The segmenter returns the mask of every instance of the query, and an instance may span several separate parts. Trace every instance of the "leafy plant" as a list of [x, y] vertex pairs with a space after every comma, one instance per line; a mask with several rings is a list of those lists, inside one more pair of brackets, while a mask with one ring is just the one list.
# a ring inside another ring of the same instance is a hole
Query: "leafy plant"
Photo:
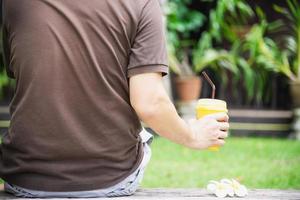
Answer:
[[[232, 64], [232, 56], [228, 50], [224, 49], [223, 44], [225, 40], [231, 43], [239, 39], [239, 33], [233, 27], [239, 26], [243, 24], [247, 24], [248, 19], [253, 16], [253, 12], [251, 7], [243, 0], [218, 0], [217, 3], [216, 8], [210, 11], [209, 20], [209, 27], [208, 31], [203, 32], [201, 38], [199, 39], [197, 48], [193, 51], [193, 63], [195, 67], [195, 71], [201, 71], [207, 67], [211, 67], [215, 69], [220, 72], [224, 69], [230, 70], [237, 75], [238, 71], [237, 66]], [[215, 47], [219, 44], [219, 48]]]
[[[278, 47], [277, 52], [269, 51], [269, 46], [275, 47], [270, 38], [266, 37], [267, 33], [277, 31], [282, 24], [281, 21], [269, 22], [266, 19], [263, 11], [259, 8], [253, 10], [245, 1], [239, 0], [218, 0], [216, 9], [210, 12], [210, 26], [209, 30], [203, 33], [197, 48], [194, 53], [194, 63], [196, 70], [200, 71], [207, 67], [213, 68], [218, 74], [223, 74], [222, 79], [222, 84], [227, 85], [227, 75], [223, 71], [231, 71], [232, 75], [232, 80], [233, 87], [243, 88], [246, 91], [245, 100], [247, 104], [254, 101], [256, 105], [260, 103], [265, 99], [267, 100], [271, 95], [271, 91], [267, 86], [271, 73], [267, 66], [265, 55], [269, 55], [269, 62], [273, 57], [280, 58], [280, 51]], [[254, 16], [258, 16], [260, 22], [250, 26], [249, 22]], [[237, 97], [241, 96], [236, 88], [233, 91]], [[286, 74], [290, 73], [286, 68], [281, 67]], [[226, 43], [227, 49], [224, 49], [224, 42]], [[275, 63], [269, 63], [270, 68]]]
[[[231, 57], [228, 51], [223, 48], [215, 48], [214, 43], [221, 44], [224, 39], [231, 42], [235, 41], [239, 34], [237, 27], [244, 24], [247, 24], [248, 19], [254, 15], [253, 11], [249, 5], [243, 0], [218, 0], [215, 8], [210, 11], [208, 24], [209, 24], [208, 31], [203, 32], [202, 35], [198, 41], [191, 39], [191, 33], [200, 28], [206, 20], [205, 16], [189, 7], [191, 0], [170, 0], [167, 8], [167, 18], [168, 22], [167, 26], [168, 30], [169, 46], [169, 57], [171, 69], [177, 74], [187, 76], [202, 71], [204, 68], [209, 67], [216, 69], [224, 68], [237, 73], [237, 68], [230, 61]], [[191, 56], [192, 58], [192, 63], [189, 62]]]
[[201, 12], [194, 10], [190, 7], [192, 0], [170, 0], [165, 8], [165, 12], [167, 16], [167, 21], [168, 21], [167, 25], [168, 35], [169, 41], [174, 45], [176, 49], [183, 47], [186, 47], [192, 44], [193, 40], [191, 34], [196, 30], [202, 26], [205, 20], [205, 16]]
[[210, 28], [209, 32], [218, 42], [222, 42], [223, 38], [233, 43], [239, 35], [241, 26], [248, 25], [249, 19], [255, 15], [251, 7], [243, 0], [218, 0], [216, 8], [210, 12]]
[[[275, 42], [271, 41], [268, 43], [266, 42], [264, 47], [262, 47], [262, 52], [266, 58], [270, 58], [269, 63], [276, 62], [279, 64], [274, 66], [273, 66], [272, 70], [280, 72], [287, 76], [290, 80], [295, 81], [300, 81], [300, 3], [296, 0], [287, 0], [288, 8], [281, 7], [274, 4], [274, 9], [285, 16], [289, 22], [288, 25], [292, 33], [285, 37], [286, 45], [284, 50], [279, 49]], [[279, 54], [282, 56], [275, 56]], [[273, 54], [270, 52], [274, 52]], [[266, 65], [268, 66], [268, 62]]]
[[[233, 44], [231, 52], [232, 59], [231, 60], [233, 65], [235, 65], [239, 70], [241, 75], [235, 77], [236, 82], [243, 78], [243, 85], [247, 92], [246, 94], [247, 96], [246, 101], [248, 103], [253, 100], [257, 102], [261, 102], [265, 99], [270, 98], [271, 94], [270, 95], [271, 90], [267, 88], [269, 80], [268, 79], [271, 75], [270, 70], [266, 66], [268, 59], [270, 60], [270, 57], [279, 57], [280, 51], [275, 52], [273, 51], [269, 51], [269, 45], [275, 46], [271, 39], [272, 38], [267, 37], [267, 33], [272, 33], [278, 31], [279, 27], [281, 27], [282, 23], [281, 21], [267, 22], [264, 12], [258, 7], [256, 10], [256, 14], [258, 15], [259, 19], [259, 23], [254, 24], [249, 30], [249, 32], [242, 38], [238, 38]], [[279, 63], [267, 63], [271, 67]], [[268, 54], [268, 58], [264, 57]]]
[[192, 9], [191, 6], [192, 0], [169, 0], [164, 9], [167, 16], [168, 46], [169, 57], [170, 65], [171, 69], [176, 73], [180, 75], [187, 76], [193, 74], [189, 61], [189, 49], [193, 48], [193, 47], [196, 42], [192, 36], [193, 32], [197, 31], [203, 24], [206, 18], [201, 12]]
[[[231, 42], [236, 41], [239, 36], [237, 32], [231, 27], [236, 26], [243, 24], [246, 24], [248, 19], [253, 16], [253, 12], [250, 6], [243, 0], [218, 0], [217, 3], [216, 8], [210, 11], [209, 20], [209, 29], [203, 33], [198, 43], [198, 47], [194, 52], [194, 64], [196, 68], [196, 71], [200, 71], [211, 64], [215, 64], [216, 61], [221, 61], [221, 63], [228, 61], [229, 57], [228, 53], [225, 49], [221, 47], [222, 50], [216, 50], [216, 47], [214, 47], [214, 43], [219, 44], [225, 40]], [[230, 65], [225, 64], [225, 67], [232, 70], [237, 71], [231, 68]], [[213, 62], [207, 62], [211, 60]]]
[[[246, 36], [245, 40], [241, 43], [238, 51], [248, 55], [246, 58], [238, 55], [236, 57], [235, 64], [242, 68], [246, 86], [248, 89], [248, 98], [256, 97], [257, 101], [261, 101], [268, 91], [264, 87], [267, 81], [268, 73], [280, 73], [286, 76], [292, 81], [300, 81], [300, 4], [295, 0], [287, 0], [288, 7], [286, 8], [275, 5], [274, 9], [285, 16], [289, 21], [288, 26], [290, 34], [284, 36], [285, 45], [281, 47], [279, 42], [267, 36], [267, 33], [270, 32], [286, 28], [286, 24], [283, 24], [282, 21], [267, 22], [265, 15], [262, 10], [258, 8], [256, 12], [260, 19], [260, 23], [254, 25], [251, 30]], [[253, 84], [253, 80], [255, 80], [255, 84]]]
[[[173, 52], [173, 59], [169, 60], [179, 67], [181, 71], [184, 68], [191, 68], [181, 62], [186, 62], [186, 56], [177, 56], [178, 51], [189, 56], [189, 51], [185, 47], [189, 48], [194, 47], [192, 55], [193, 72], [199, 72], [206, 68], [210, 68], [214, 70], [216, 74], [221, 75], [222, 85], [227, 85], [227, 74], [230, 73], [232, 78], [229, 83], [235, 88], [241, 88], [245, 93], [245, 103], [258, 105], [262, 102], [270, 100], [272, 93], [270, 86], [270, 78], [274, 73], [282, 73], [291, 80], [300, 80], [300, 8], [299, 3], [295, 0], [288, 0], [288, 8], [274, 6], [275, 10], [285, 16], [290, 21], [289, 25], [292, 32], [286, 38], [284, 48], [267, 35], [282, 29], [283, 25], [281, 20], [271, 22], [267, 21], [263, 10], [260, 8], [253, 9], [243, 0], [220, 0], [214, 1], [216, 5], [210, 12], [208, 19], [208, 30], [203, 32], [196, 45], [185, 45], [189, 43], [183, 42], [179, 48], [175, 45], [171, 48]], [[254, 17], [258, 17], [258, 22], [250, 26], [250, 21], [254, 22]], [[240, 89], [235, 89], [236, 95], [238, 98]]]

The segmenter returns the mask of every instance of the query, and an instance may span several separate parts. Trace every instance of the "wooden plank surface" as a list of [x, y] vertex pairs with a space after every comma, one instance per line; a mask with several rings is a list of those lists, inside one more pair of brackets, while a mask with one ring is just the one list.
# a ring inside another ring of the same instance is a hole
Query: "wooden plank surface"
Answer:
[[[211, 200], [220, 199], [210, 194], [204, 189], [168, 189], [160, 188], [158, 189], [141, 189], [136, 192], [135, 195], [129, 197], [111, 198], [94, 198], [92, 199], [107, 200], [155, 200], [159, 199], [160, 200], [202, 200]], [[249, 191], [249, 195], [245, 198], [227, 198], [233, 200], [241, 199], [250, 200], [255, 200], [259, 199], [268, 200], [275, 200], [279, 199], [290, 200], [300, 200], [300, 190], [283, 190], [261, 189], [253, 189]], [[3, 185], [0, 185], [0, 199], [23, 199], [21, 198], [17, 198], [4, 192], [3, 191]]]

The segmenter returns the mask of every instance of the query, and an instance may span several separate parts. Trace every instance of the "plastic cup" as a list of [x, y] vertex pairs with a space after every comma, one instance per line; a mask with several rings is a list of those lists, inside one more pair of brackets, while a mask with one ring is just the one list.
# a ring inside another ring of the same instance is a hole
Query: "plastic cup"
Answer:
[[[212, 99], [207, 98], [203, 99], [199, 99], [197, 103], [196, 110], [196, 118], [199, 119], [207, 115], [217, 113], [228, 113], [227, 106], [226, 102], [222, 100], [216, 99]], [[218, 146], [212, 146], [207, 149], [213, 151], [218, 151], [220, 147]]]

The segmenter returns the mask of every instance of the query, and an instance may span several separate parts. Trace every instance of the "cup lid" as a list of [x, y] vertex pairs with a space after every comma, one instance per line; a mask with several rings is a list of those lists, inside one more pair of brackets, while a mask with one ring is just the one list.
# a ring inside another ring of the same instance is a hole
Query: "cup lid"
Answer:
[[199, 99], [197, 103], [197, 107], [214, 107], [214, 108], [216, 107], [222, 109], [227, 109], [227, 104], [226, 102], [222, 100], [216, 99], [202, 98], [204, 99]]

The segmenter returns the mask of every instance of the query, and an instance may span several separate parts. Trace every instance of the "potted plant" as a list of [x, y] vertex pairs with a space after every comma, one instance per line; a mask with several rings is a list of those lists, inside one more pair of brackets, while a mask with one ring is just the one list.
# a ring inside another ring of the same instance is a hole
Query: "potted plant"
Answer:
[[[243, 0], [219, 0], [216, 4], [215, 8], [210, 11], [209, 18], [209, 26], [207, 31], [203, 32], [193, 53], [193, 63], [195, 67], [195, 71], [201, 71], [207, 68], [211, 68], [223, 83], [219, 85], [223, 87], [228, 81], [228, 72], [233, 73], [233, 77], [236, 79], [240, 78], [240, 71], [233, 61], [232, 50], [230, 49], [235, 49], [236, 41], [244, 40], [244, 36], [249, 30], [248, 20], [254, 16], [252, 8]], [[242, 31], [244, 35], [241, 35]]]
[[[264, 35], [265, 30], [264, 26], [256, 27], [256, 33], [255, 43], [253, 39], [251, 42], [256, 45], [254, 48], [257, 55], [257, 63], [258, 63], [268, 70], [276, 73], [280, 73], [286, 76], [290, 81], [290, 86], [293, 103], [295, 107], [300, 107], [300, 4], [295, 0], [287, 0], [287, 8], [281, 7], [275, 5], [274, 9], [285, 16], [289, 22], [288, 24], [289, 30], [289, 34], [283, 37], [286, 44], [282, 47], [272, 39]], [[266, 20], [264, 19], [261, 24], [266, 23]], [[284, 26], [280, 26], [285, 29], [288, 26]]]
[[230, 60], [233, 65], [235, 65], [241, 75], [237, 80], [242, 80], [242, 84], [247, 92], [245, 96], [247, 106], [251, 103], [259, 108], [263, 101], [270, 101], [272, 90], [269, 83], [271, 78], [274, 73], [267, 68], [264, 62], [265, 61], [260, 50], [263, 45], [266, 41], [271, 41], [271, 39], [267, 37], [267, 33], [276, 33], [282, 25], [282, 21], [279, 20], [271, 22], [267, 22], [265, 15], [261, 8], [257, 7], [255, 12], [259, 19], [258, 23], [252, 25], [249, 31], [241, 38], [237, 38], [233, 43], [232, 47], [230, 51]]
[[223, 48], [219, 49], [219, 50], [213, 47], [213, 43], [218, 42], [220, 43], [224, 37], [229, 41], [235, 41], [234, 36], [240, 34], [233, 31], [235, 25], [240, 27], [246, 23], [247, 19], [254, 15], [251, 7], [242, 0], [218, 0], [215, 8], [210, 11], [208, 24], [209, 30], [203, 33], [200, 39], [193, 39], [192, 33], [199, 30], [206, 19], [200, 12], [193, 10], [189, 0], [174, 0], [169, 2], [167, 16], [168, 22], [167, 26], [168, 30], [169, 46], [169, 57], [171, 69], [176, 73], [175, 82], [178, 96], [183, 100], [186, 101], [197, 99], [200, 93], [201, 81], [197, 74], [207, 67], [210, 67], [224, 74], [224, 70], [220, 70], [220, 68], [226, 68], [232, 71], [237, 72], [232, 65], [228, 62], [229, 56], [228, 52]]
[[282, 65], [278, 65], [278, 70], [284, 73], [290, 80], [290, 85], [291, 93], [294, 105], [294, 107], [300, 107], [300, 5], [298, 1], [294, 0], [287, 0], [288, 8], [279, 7], [275, 5], [274, 7], [276, 11], [284, 15], [289, 21], [289, 27], [291, 31], [290, 35], [286, 36], [287, 46], [286, 44], [286, 49], [283, 53], [281, 60]]
[[267, 69], [267, 70], [285, 75], [290, 81], [290, 90], [293, 102], [294, 112], [294, 122], [293, 126], [294, 130], [294, 134], [298, 139], [300, 134], [299, 125], [299, 118], [300, 96], [300, 4], [295, 0], [287, 0], [287, 7], [282, 7], [275, 5], [274, 8], [277, 12], [285, 16], [288, 21], [288, 26], [281, 26], [282, 29], [285, 30], [289, 28], [286, 35], [283, 36], [284, 45], [280, 45], [276, 39], [276, 41], [268, 37], [265, 37], [263, 33], [264, 33], [265, 29], [257, 27], [257, 33], [255, 51], [258, 56], [257, 62]]
[[[221, 74], [222, 82], [220, 85], [232, 84], [231, 89], [227, 88], [222, 91], [228, 92], [232, 91], [236, 93], [237, 98], [246, 100], [241, 105], [248, 105], [248, 110], [241, 106], [237, 109], [230, 109], [230, 113], [232, 120], [232, 132], [236, 134], [266, 134], [281, 136], [289, 134], [290, 126], [289, 121], [291, 118], [291, 111], [265, 110], [262, 104], [266, 99], [270, 99], [272, 90], [269, 83], [272, 76], [273, 72], [266, 67], [261, 49], [262, 42], [271, 45], [271, 39], [266, 38], [266, 33], [277, 31], [282, 22], [278, 21], [269, 23], [263, 18], [264, 14], [262, 10], [258, 8], [252, 12], [247, 10], [252, 8], [243, 1], [228, 1], [218, 0], [216, 11], [213, 10], [212, 13], [210, 29], [202, 34], [198, 47], [194, 52], [194, 64], [197, 70], [202, 70], [208, 67], [214, 69], [216, 73]], [[248, 8], [238, 11], [239, 15], [232, 15], [239, 18], [243, 13], [250, 18], [255, 15], [262, 16], [258, 23], [250, 26], [245, 21], [245, 26], [236, 25], [236, 18], [227, 17], [232, 14], [230, 11], [231, 6], [229, 3], [237, 5], [237, 3], [242, 4]], [[236, 27], [244, 27], [243, 34], [237, 34]], [[228, 103], [232, 103], [232, 97], [231, 95]], [[223, 6], [229, 6], [228, 10], [224, 9]], [[242, 87], [246, 92], [240, 93]], [[226, 72], [230, 72], [231, 76], [228, 77]]]
[[180, 63], [177, 58], [173, 55], [169, 53], [170, 66], [176, 74], [174, 78], [175, 88], [179, 99], [184, 102], [188, 102], [193, 101], [199, 98], [201, 90], [201, 87], [202, 83], [200, 77], [194, 72], [190, 66], [190, 63], [188, 59], [188, 55], [186, 54], [185, 53], [184, 57]]
[[174, 80], [176, 93], [180, 100], [184, 102], [189, 102], [198, 99], [200, 94], [201, 86], [201, 81], [199, 77], [192, 68], [190, 60], [191, 54], [191, 49], [193, 49], [195, 45], [195, 39], [193, 39], [192, 34], [196, 31], [204, 24], [205, 16], [200, 12], [192, 9], [190, 5], [192, 1], [186, 0], [172, 0], [167, 3], [165, 8], [165, 12], [167, 17], [168, 45], [169, 60], [171, 69], [175, 74]]
[[235, 41], [238, 38], [243, 38], [248, 32], [250, 30], [249, 19], [253, 18], [255, 13], [249, 4], [244, 0], [218, 0], [215, 8], [211, 11], [209, 16], [210, 24], [210, 28], [209, 32], [214, 38], [219, 43], [224, 41], [224, 39], [231, 43]]

